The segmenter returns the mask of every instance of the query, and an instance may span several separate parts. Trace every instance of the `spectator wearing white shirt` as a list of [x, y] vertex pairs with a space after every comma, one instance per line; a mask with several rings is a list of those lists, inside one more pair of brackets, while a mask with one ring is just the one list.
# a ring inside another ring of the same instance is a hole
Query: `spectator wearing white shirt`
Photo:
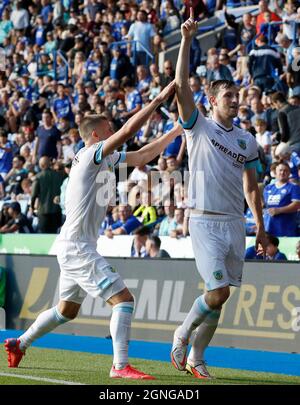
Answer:
[[67, 163], [73, 160], [74, 156], [75, 156], [73, 144], [72, 144], [71, 140], [68, 135], [63, 135], [62, 138], [62, 142], [63, 162], [66, 163]]
[[256, 134], [255, 135], [257, 143], [262, 147], [265, 154], [266, 159], [268, 163], [271, 163], [272, 159], [271, 153], [272, 137], [272, 133], [269, 131], [267, 131], [267, 124], [265, 120], [261, 119], [256, 119], [254, 127], [255, 127]]
[[19, 30], [25, 30], [29, 25], [29, 15], [27, 10], [22, 7], [22, 2], [18, 1], [16, 5], [16, 9], [11, 13], [11, 17], [10, 18], [13, 24], [14, 29]]

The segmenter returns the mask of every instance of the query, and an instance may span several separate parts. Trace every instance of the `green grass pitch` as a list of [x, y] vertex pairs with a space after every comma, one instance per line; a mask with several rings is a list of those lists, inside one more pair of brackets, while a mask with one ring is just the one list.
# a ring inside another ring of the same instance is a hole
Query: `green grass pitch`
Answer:
[[[180, 385], [219, 384], [300, 384], [300, 377], [276, 374], [210, 367], [209, 369], [216, 378], [210, 381], [197, 379], [192, 376], [188, 375], [184, 372], [180, 372], [174, 369], [171, 363], [138, 359], [131, 359], [131, 364], [145, 372], [151, 374], [157, 378], [153, 381], [137, 381], [114, 379], [109, 378], [112, 356], [60, 350], [30, 348], [21, 363], [19, 368], [10, 370], [7, 366], [6, 354], [3, 347], [2, 355], [0, 357], [0, 385], [37, 385], [60, 384], [50, 380], [61, 380], [72, 383], [92, 385], [152, 385], [171, 385], [176, 386]], [[30, 379], [22, 378], [23, 375], [32, 378], [37, 379]], [[17, 378], [14, 375], [22, 376]], [[10, 374], [7, 376], [2, 374]]]

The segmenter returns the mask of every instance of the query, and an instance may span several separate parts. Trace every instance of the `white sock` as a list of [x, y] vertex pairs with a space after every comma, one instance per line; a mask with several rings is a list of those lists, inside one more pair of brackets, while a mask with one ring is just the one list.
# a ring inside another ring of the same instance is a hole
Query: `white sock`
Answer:
[[19, 337], [20, 343], [20, 349], [23, 350], [27, 349], [35, 340], [46, 334], [54, 329], [61, 324], [70, 321], [71, 319], [64, 317], [59, 311], [57, 307], [54, 307], [45, 311], [38, 315], [37, 319], [35, 321], [24, 334]]
[[207, 315], [213, 311], [207, 304], [204, 297], [204, 293], [195, 300], [191, 309], [178, 331], [178, 335], [188, 341], [190, 337], [193, 330], [197, 328], [204, 320], [207, 316]]
[[190, 365], [195, 366], [204, 359], [204, 352], [206, 348], [209, 344], [214, 334], [217, 327], [221, 312], [221, 310], [214, 310], [209, 314], [197, 329], [193, 340], [191, 349], [187, 361]]
[[113, 359], [113, 363], [116, 369], [121, 369], [125, 367], [128, 363], [128, 345], [130, 336], [132, 315], [134, 308], [134, 302], [123, 302], [116, 305], [112, 307], [112, 315], [110, 323], [110, 331], [112, 339], [113, 345], [113, 351], [114, 355]]

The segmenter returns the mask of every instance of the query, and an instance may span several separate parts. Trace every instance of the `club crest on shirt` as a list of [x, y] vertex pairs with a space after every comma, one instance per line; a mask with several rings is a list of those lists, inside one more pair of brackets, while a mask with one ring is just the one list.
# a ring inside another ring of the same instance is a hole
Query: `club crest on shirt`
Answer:
[[215, 130], [215, 131], [217, 134], [222, 136], [223, 135], [223, 131], [219, 130]]
[[223, 276], [223, 275], [222, 271], [217, 271], [213, 272], [213, 274], [216, 280], [222, 280]]
[[247, 148], [247, 145], [245, 140], [241, 139], [237, 139], [237, 142], [240, 148], [244, 150]]

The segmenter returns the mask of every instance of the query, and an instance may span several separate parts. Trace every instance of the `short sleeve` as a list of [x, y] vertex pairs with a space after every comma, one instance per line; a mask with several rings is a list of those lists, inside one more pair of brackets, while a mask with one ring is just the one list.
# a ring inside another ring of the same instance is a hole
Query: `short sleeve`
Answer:
[[126, 160], [126, 152], [115, 152], [111, 155], [112, 161], [112, 162], [114, 166], [115, 167]]
[[97, 166], [98, 165], [100, 164], [102, 160], [103, 148], [103, 142], [100, 142], [93, 145], [93, 146], [95, 150], [94, 155], [94, 162]]
[[138, 105], [143, 104], [142, 98], [140, 93], [138, 92], [135, 97], [135, 104]]
[[294, 201], [300, 201], [300, 187], [297, 185], [293, 185], [291, 192], [291, 200]]
[[296, 167], [300, 166], [300, 159], [299, 155], [295, 152], [293, 152], [291, 156], [291, 159], [294, 164]]
[[180, 116], [178, 121], [183, 128], [186, 134], [192, 137], [197, 134], [198, 135], [201, 130], [206, 123], [206, 120], [204, 116], [199, 111], [196, 107], [190, 117], [188, 121], [183, 121]]
[[245, 166], [245, 170], [258, 167], [257, 166], [258, 160], [258, 152], [257, 143], [255, 137], [250, 134], [249, 135], [250, 139], [249, 137], [248, 155], [246, 159]]

